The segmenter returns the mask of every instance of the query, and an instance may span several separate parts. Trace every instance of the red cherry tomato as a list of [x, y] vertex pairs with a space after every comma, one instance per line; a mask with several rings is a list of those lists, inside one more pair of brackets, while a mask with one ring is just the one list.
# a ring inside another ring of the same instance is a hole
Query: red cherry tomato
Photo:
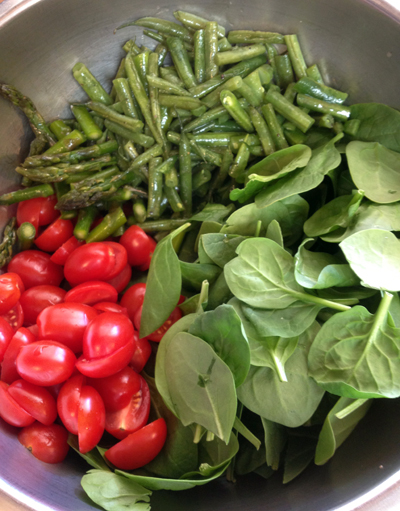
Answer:
[[41, 461], [52, 464], [60, 463], [64, 460], [69, 450], [68, 439], [68, 434], [64, 427], [57, 424], [46, 425], [36, 422], [31, 425], [26, 427], [19, 432], [18, 437], [19, 442], [27, 448], [35, 457]]
[[16, 368], [16, 359], [21, 347], [32, 343], [36, 341], [35, 335], [23, 326], [22, 328], [18, 329], [12, 338], [5, 352], [3, 361], [1, 367], [1, 380], [9, 384], [20, 378], [20, 376]]
[[128, 255], [128, 261], [131, 266], [140, 266], [144, 264], [148, 261], [154, 242], [138, 225], [132, 225], [124, 232], [119, 241], [121, 245], [125, 247]]
[[134, 342], [135, 350], [133, 354], [132, 358], [129, 364], [136, 372], [140, 373], [144, 368], [152, 352], [152, 349], [150, 344], [146, 338], [139, 339], [139, 333], [135, 331], [134, 336]]
[[88, 281], [78, 285], [66, 293], [65, 302], [76, 302], [89, 305], [93, 305], [99, 302], [105, 301], [112, 302], [117, 302], [118, 296], [116, 289], [110, 284], [103, 281]]
[[14, 330], [6, 320], [0, 317], [0, 363], [3, 359], [6, 351], [12, 339], [14, 334]]
[[24, 325], [29, 326], [35, 324], [38, 316], [44, 309], [52, 305], [62, 303], [66, 294], [66, 291], [57, 286], [45, 285], [41, 285], [39, 286], [35, 286], [30, 288], [21, 295], [20, 302], [24, 315]]
[[15, 381], [9, 386], [8, 391], [9, 393], [20, 406], [36, 420], [43, 424], [48, 425], [52, 424], [57, 419], [57, 414], [56, 401], [49, 391], [42, 387], [33, 384], [21, 379]]
[[35, 419], [20, 406], [13, 398], [8, 391], [9, 386], [4, 382], [0, 381], [0, 417], [4, 420], [9, 424], [13, 426], [20, 427], [24, 427], [29, 425], [33, 423]]
[[89, 325], [85, 331], [83, 341], [83, 354], [87, 359], [91, 359], [108, 356], [128, 344], [133, 344], [134, 329], [130, 320], [126, 317], [118, 313], [109, 312], [98, 315]]
[[24, 287], [22, 281], [18, 275], [14, 273], [5, 273], [0, 276], [0, 315], [7, 313], [10, 309], [14, 307], [20, 298], [21, 294], [24, 290]]
[[35, 245], [41, 250], [48, 252], [54, 252], [59, 248], [73, 235], [73, 231], [74, 227], [72, 221], [67, 219], [63, 219], [59, 217], [46, 228], [35, 240]]
[[115, 259], [115, 265], [114, 269], [112, 273], [107, 280], [112, 279], [119, 275], [125, 268], [128, 263], [128, 258], [126, 249], [119, 243], [112, 241], [104, 241], [103, 243], [108, 246], [114, 251]]
[[150, 244], [150, 248], [149, 253], [147, 260], [143, 264], [139, 266], [139, 270], [142, 271], [146, 271], [149, 269], [151, 262], [152, 257], [156, 247], [156, 243], [152, 237], [148, 236]]
[[43, 226], [49, 224], [59, 217], [60, 213], [55, 207], [58, 201], [56, 196], [52, 194], [52, 196], [41, 198], [40, 204], [41, 206], [40, 211], [39, 222], [39, 226]]
[[69, 348], [62, 344], [51, 340], [41, 340], [22, 347], [17, 357], [16, 364], [17, 370], [22, 378], [31, 383], [41, 386], [48, 386], [57, 384], [67, 380], [70, 377], [74, 370], [76, 359], [75, 355]]
[[76, 435], [78, 435], [79, 447], [80, 452], [84, 453], [94, 448], [101, 438], [103, 434], [105, 421], [105, 408], [101, 397], [95, 388], [86, 384], [86, 378], [80, 374], [71, 378], [64, 384], [59, 393], [57, 400], [57, 410], [62, 421], [67, 430]]
[[33, 325], [32, 325], [28, 327], [27, 326], [27, 330], [29, 330], [35, 337], [37, 341], [39, 336], [38, 332], [38, 328], [37, 324]]
[[107, 280], [107, 283], [111, 284], [116, 290], [119, 293], [123, 291], [126, 287], [130, 281], [132, 274], [132, 269], [131, 267], [128, 263], [117, 276], [109, 280]]
[[50, 260], [50, 255], [41, 251], [33, 250], [26, 250], [17, 254], [10, 262], [8, 266], [8, 271], [17, 273], [21, 277], [26, 289], [39, 285], [50, 285], [59, 286], [63, 278], [63, 268]]
[[126, 308], [121, 306], [121, 305], [111, 302], [100, 302], [93, 305], [94, 310], [95, 308], [99, 313], [106, 312], [111, 312], [120, 313], [128, 317], [128, 312]]
[[105, 452], [106, 458], [118, 468], [124, 470], [131, 470], [142, 467], [154, 459], [159, 453], [164, 445], [167, 435], [167, 427], [164, 419], [160, 418], [128, 436], [122, 440]]
[[[165, 321], [163, 325], [151, 334], [147, 336], [147, 340], [148, 339], [155, 342], [160, 342], [162, 338], [170, 327], [175, 323], [182, 317], [182, 313], [179, 307], [176, 307], [172, 312], [168, 319]], [[138, 331], [140, 330], [140, 326], [142, 311], [142, 307], [140, 307], [135, 314], [134, 319], [134, 324]]]
[[0, 316], [0, 318], [1, 318], [8, 322], [15, 332], [21, 327], [22, 327], [24, 320], [24, 315], [22, 307], [19, 301], [18, 301], [14, 307], [12, 308], [6, 313]]
[[39, 227], [39, 221], [41, 209], [41, 202], [40, 198], [36, 198], [32, 199], [23, 201], [18, 204], [16, 217], [17, 221], [17, 225], [19, 226], [23, 223], [28, 222], [34, 226], [37, 234]]
[[147, 423], [150, 411], [150, 407], [151, 401], [149, 388], [145, 380], [139, 375], [140, 388], [131, 398], [128, 404], [123, 409], [112, 411], [107, 411], [106, 416], [105, 427], [106, 431], [121, 440], [141, 428]]
[[65, 277], [72, 286], [88, 281], [99, 280], [105, 281], [115, 276], [116, 257], [114, 248], [103, 242], [95, 242], [83, 245], [77, 248], [71, 253], [66, 262], [64, 268]]
[[72, 236], [58, 248], [51, 257], [50, 259], [56, 264], [64, 266], [70, 254], [77, 248], [85, 243], [85, 241], [78, 240], [75, 236]]
[[37, 316], [38, 334], [39, 338], [53, 340], [60, 342], [69, 348], [75, 353], [81, 352], [84, 333], [87, 327], [92, 320], [96, 318], [98, 314], [96, 310], [89, 306], [84, 304], [69, 302], [54, 305], [46, 308]]
[[126, 290], [120, 302], [122, 306], [127, 308], [129, 317], [133, 323], [135, 314], [139, 308], [143, 305], [144, 298], [146, 290], [146, 283], [139, 283], [133, 285]]
[[130, 403], [132, 396], [140, 390], [141, 386], [141, 377], [131, 368], [127, 366], [117, 373], [105, 378], [91, 379], [87, 382], [96, 389], [102, 398], [107, 411], [111, 411], [120, 410], [126, 407]]
[[132, 357], [134, 349], [133, 341], [121, 348], [115, 351], [111, 355], [90, 359], [88, 359], [83, 355], [79, 358], [76, 364], [76, 368], [83, 374], [92, 378], [99, 378], [109, 376], [116, 373], [127, 366]]

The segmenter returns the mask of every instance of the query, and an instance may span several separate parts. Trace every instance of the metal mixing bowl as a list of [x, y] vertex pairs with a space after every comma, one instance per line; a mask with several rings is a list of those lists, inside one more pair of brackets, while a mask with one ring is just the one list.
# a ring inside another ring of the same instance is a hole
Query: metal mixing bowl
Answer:
[[[115, 28], [124, 22], [148, 15], [171, 18], [175, 9], [183, 9], [217, 20], [229, 29], [233, 27], [298, 33], [308, 63], [318, 63], [326, 80], [338, 88], [350, 92], [350, 102], [378, 101], [399, 108], [400, 60], [400, 12], [383, 1], [341, 0], [221, 0], [187, 0], [184, 5], [170, 0], [141, 2], [132, 0], [5, 0], [0, 5], [0, 81], [12, 83], [33, 99], [47, 120], [68, 114], [68, 101], [84, 99], [84, 95], [72, 78], [71, 68], [78, 61], [85, 62], [96, 76], [106, 85], [114, 75], [117, 63], [122, 54], [121, 43], [135, 35], [142, 42], [141, 30], [132, 27], [113, 33]], [[156, 492], [152, 499], [153, 511], [206, 511], [264, 510], [283, 511], [349, 511], [357, 508], [366, 511], [394, 511], [400, 507], [400, 402], [387, 400], [377, 400], [367, 417], [329, 463], [322, 467], [311, 467], [296, 480], [284, 487], [278, 476], [266, 481], [257, 476], [243, 478], [233, 485], [222, 480], [185, 492]], [[17, 442], [15, 429], [0, 421], [0, 510], [5, 511], [31, 509], [38, 511], [88, 511], [93, 509], [80, 486], [80, 479], [86, 467], [77, 456], [71, 455], [67, 462], [54, 466], [39, 462]], [[26, 155], [31, 133], [23, 117], [6, 101], [0, 100], [0, 188], [3, 192], [16, 188], [17, 180], [14, 168]], [[0, 226], [11, 213], [0, 206]], [[152, 42], [146, 38], [146, 46]]]

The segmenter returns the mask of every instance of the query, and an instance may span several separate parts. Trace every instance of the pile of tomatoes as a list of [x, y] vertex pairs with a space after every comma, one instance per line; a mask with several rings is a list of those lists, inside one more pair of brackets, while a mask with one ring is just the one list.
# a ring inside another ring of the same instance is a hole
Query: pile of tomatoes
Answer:
[[62, 462], [68, 451], [68, 433], [78, 436], [79, 451], [86, 454], [103, 439], [111, 446], [105, 453], [106, 458], [118, 468], [127, 470], [141, 467], [151, 461], [162, 449], [167, 435], [166, 424], [162, 417], [148, 424], [151, 401], [149, 388], [141, 373], [153, 351], [151, 343], [160, 341], [166, 330], [181, 317], [180, 308], [176, 308], [162, 327], [146, 338], [140, 339], [138, 334], [146, 286], [143, 282], [129, 286], [133, 267], [143, 271], [148, 270], [156, 242], [138, 226], [130, 226], [120, 238], [86, 244], [73, 236], [73, 221], [61, 219], [55, 207], [55, 197], [27, 200], [18, 206], [17, 220], [19, 224], [28, 221], [34, 225], [38, 234], [33, 248], [18, 253], [8, 264], [7, 272], [0, 275], [0, 417], [13, 426], [19, 427], [18, 439], [40, 460], [50, 463]]

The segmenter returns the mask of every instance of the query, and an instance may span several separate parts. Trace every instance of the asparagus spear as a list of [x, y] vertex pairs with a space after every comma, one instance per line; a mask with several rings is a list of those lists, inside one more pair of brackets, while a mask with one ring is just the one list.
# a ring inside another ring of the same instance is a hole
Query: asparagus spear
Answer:
[[44, 136], [47, 141], [50, 145], [55, 145], [56, 140], [44, 120], [41, 114], [39, 113], [31, 99], [19, 92], [14, 86], [2, 83], [0, 86], [0, 95], [7, 99], [24, 112], [36, 137]]
[[17, 240], [16, 229], [15, 230], [16, 222], [16, 218], [12, 217], [7, 224], [3, 232], [3, 238], [0, 244], [0, 269], [4, 266], [9, 263], [12, 258], [13, 247]]

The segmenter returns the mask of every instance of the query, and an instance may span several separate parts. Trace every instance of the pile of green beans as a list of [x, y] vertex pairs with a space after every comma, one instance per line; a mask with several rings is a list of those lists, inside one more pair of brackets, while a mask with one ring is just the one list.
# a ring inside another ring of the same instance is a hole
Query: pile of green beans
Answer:
[[[25, 112], [36, 136], [30, 154], [16, 171], [23, 176], [23, 189], [0, 196], [0, 204], [11, 204], [24, 200], [56, 194], [63, 219], [77, 217], [75, 236], [88, 241], [99, 241], [136, 223], [149, 232], [170, 230], [183, 223], [208, 203], [230, 204], [229, 191], [246, 183], [249, 168], [270, 154], [295, 144], [304, 143], [314, 130], [329, 130], [355, 135], [360, 124], [350, 119], [350, 109], [343, 105], [348, 95], [324, 84], [317, 64], [307, 67], [297, 36], [250, 30], [236, 30], [226, 34], [225, 27], [182, 10], [173, 13], [179, 23], [148, 17], [126, 24], [144, 27], [144, 35], [159, 43], [153, 51], [131, 39], [123, 45], [124, 54], [108, 93], [84, 63], [76, 63], [71, 73], [90, 99], [84, 103], [71, 105], [72, 118], [55, 120], [47, 125], [32, 102], [13, 87], [3, 84], [0, 93]], [[104, 220], [91, 232], [90, 225], [99, 214]], [[286, 46], [280, 55], [275, 44]], [[164, 63], [169, 53], [173, 65]]]

